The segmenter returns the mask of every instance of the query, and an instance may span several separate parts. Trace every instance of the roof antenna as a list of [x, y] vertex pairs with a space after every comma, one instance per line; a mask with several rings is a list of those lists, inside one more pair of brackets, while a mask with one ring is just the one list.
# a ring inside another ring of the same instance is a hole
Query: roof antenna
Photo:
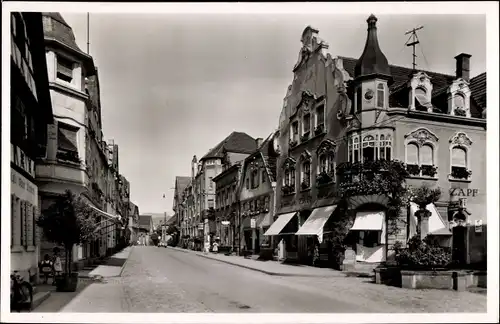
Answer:
[[[423, 26], [419, 26], [421, 27], [414, 28], [411, 30], [406, 32], [405, 35], [411, 34], [409, 38], [405, 44], [406, 46], [410, 46], [413, 48], [413, 52], [412, 57], [413, 55], [412, 62], [413, 70], [415, 70], [417, 64], [416, 63], [416, 59], [417, 55], [415, 53], [415, 46], [420, 43], [417, 35], [416, 32], [424, 28]], [[408, 43], [410, 40], [411, 38], [412, 42], [410, 43]]]
[[90, 44], [89, 39], [89, 12], [87, 12], [87, 54], [89, 54], [89, 48]]

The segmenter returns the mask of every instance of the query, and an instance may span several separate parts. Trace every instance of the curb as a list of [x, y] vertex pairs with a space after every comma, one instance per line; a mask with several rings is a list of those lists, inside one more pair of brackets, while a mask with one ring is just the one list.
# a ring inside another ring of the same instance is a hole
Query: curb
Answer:
[[[306, 277], [327, 278], [335, 277], [337, 276], [326, 275], [304, 274], [303, 274], [281, 273], [268, 271], [252, 267], [231, 262], [232, 261], [228, 261], [210, 257], [202, 254], [197, 254], [198, 256], [209, 259], [236, 266], [263, 273], [269, 275], [273, 276], [294, 277]], [[339, 276], [337, 277], [345, 277], [347, 276], [343, 274]]]
[[115, 277], [121, 277], [123, 271], [134, 249], [134, 246], [132, 246], [126, 260], [122, 266], [120, 272], [118, 276], [112, 276]]

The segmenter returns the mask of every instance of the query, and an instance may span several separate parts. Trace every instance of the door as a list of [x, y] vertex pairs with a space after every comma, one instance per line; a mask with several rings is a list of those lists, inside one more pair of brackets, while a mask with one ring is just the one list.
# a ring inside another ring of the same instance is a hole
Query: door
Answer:
[[462, 265], [467, 263], [467, 227], [463, 226], [453, 226], [452, 249], [452, 260], [458, 264]]
[[255, 229], [255, 249], [254, 254], [259, 254], [260, 252], [260, 233], [259, 229]]

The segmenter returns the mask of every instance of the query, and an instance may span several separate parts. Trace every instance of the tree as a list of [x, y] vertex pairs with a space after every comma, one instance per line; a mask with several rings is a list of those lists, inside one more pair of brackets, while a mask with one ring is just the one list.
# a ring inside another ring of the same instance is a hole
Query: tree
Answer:
[[70, 190], [66, 190], [65, 194], [40, 215], [36, 223], [42, 230], [46, 238], [50, 241], [64, 247], [66, 260], [66, 274], [71, 274], [72, 268], [72, 252], [74, 245], [87, 243], [97, 237], [96, 230], [98, 226], [96, 221], [97, 217], [95, 210], [90, 207], [80, 196], [76, 197]]

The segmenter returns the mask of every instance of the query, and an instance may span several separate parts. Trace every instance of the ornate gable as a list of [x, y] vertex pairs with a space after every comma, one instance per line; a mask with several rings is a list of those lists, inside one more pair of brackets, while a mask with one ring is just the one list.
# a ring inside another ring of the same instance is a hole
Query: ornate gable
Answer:
[[448, 113], [452, 116], [471, 117], [470, 110], [470, 97], [471, 93], [468, 82], [462, 78], [457, 79], [452, 82], [447, 91], [448, 93]]
[[418, 143], [421, 147], [424, 143], [429, 142], [434, 142], [434, 143], [438, 141], [438, 137], [432, 132], [426, 128], [419, 128], [405, 135], [405, 136], [406, 141], [414, 141]]
[[409, 94], [409, 109], [412, 110], [416, 109], [417, 103], [427, 108], [427, 112], [432, 112], [433, 107], [431, 102], [433, 86], [431, 82], [431, 78], [424, 72], [420, 71], [413, 75], [408, 84], [410, 89]]

